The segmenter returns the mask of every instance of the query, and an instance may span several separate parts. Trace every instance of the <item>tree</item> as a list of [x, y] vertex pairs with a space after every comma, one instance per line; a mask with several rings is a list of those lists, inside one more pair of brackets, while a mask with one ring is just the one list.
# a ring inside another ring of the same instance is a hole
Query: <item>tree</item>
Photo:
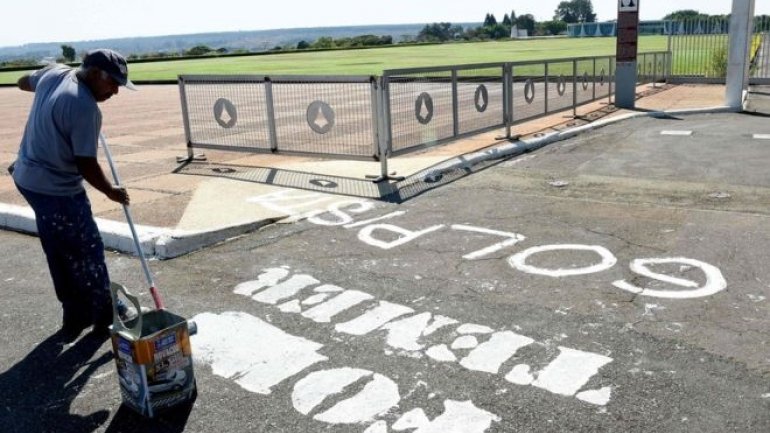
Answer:
[[709, 17], [707, 14], [703, 14], [695, 10], [688, 9], [684, 10], [678, 10], [665, 16], [663, 19], [664, 20], [684, 21], [700, 19], [706, 19]]
[[301, 40], [297, 45], [297, 49], [306, 49], [310, 48], [310, 44], [306, 41], [305, 40]]
[[422, 42], [442, 42], [462, 38], [463, 30], [462, 26], [452, 24], [448, 22], [443, 22], [441, 23], [433, 23], [425, 26], [418, 34], [417, 41]]
[[485, 27], [489, 26], [493, 26], [497, 24], [497, 21], [493, 14], [491, 14], [487, 13], [483, 25]]
[[539, 23], [538, 22], [538, 26], [542, 34], [553, 35], [557, 35], [563, 33], [567, 30], [568, 26], [566, 22], [558, 20], [553, 20], [545, 22]]
[[595, 22], [596, 15], [593, 11], [591, 0], [572, 0], [570, 1], [562, 1], [556, 9], [554, 19], [563, 21], [566, 23], [589, 22]]
[[512, 22], [508, 14], [505, 14], [504, 17], [502, 24], [509, 27], [512, 25]]
[[74, 48], [72, 46], [66, 45], [61, 45], [63, 59], [67, 62], [74, 62], [76, 56], [76, 52]]
[[198, 56], [207, 54], [213, 51], [211, 48], [205, 45], [198, 45], [186, 51], [186, 54], [192, 56]]
[[529, 35], [535, 34], [535, 30], [536, 22], [534, 16], [530, 14], [526, 14], [524, 15], [520, 15], [516, 20], [516, 24], [519, 30], [527, 30]]

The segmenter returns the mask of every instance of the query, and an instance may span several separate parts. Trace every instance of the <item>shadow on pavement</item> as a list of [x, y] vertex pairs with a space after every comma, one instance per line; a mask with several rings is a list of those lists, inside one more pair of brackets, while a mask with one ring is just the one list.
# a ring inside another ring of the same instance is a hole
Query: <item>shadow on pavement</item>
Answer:
[[65, 346], [61, 335], [56, 333], [44, 340], [22, 360], [0, 375], [0, 424], [4, 433], [57, 432], [67, 433], [71, 432], [86, 433], [94, 431], [105, 423], [109, 417], [109, 410], [100, 410], [85, 416], [70, 413], [71, 404], [97, 369], [113, 359], [110, 351], [94, 359], [90, 359], [102, 346], [106, 338], [88, 334], [69, 347]]
[[122, 405], [113, 418], [105, 433], [179, 433], [184, 431], [187, 421], [194, 406], [195, 399], [184, 404], [158, 414], [155, 418], [151, 419], [143, 417], [127, 407]]

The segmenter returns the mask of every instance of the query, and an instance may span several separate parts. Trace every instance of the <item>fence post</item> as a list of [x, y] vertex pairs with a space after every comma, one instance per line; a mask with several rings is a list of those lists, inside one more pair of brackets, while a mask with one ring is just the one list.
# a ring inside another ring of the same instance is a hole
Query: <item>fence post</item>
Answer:
[[177, 162], [188, 162], [194, 160], [194, 155], [189, 117], [188, 103], [186, 93], [185, 81], [184, 76], [178, 76], [178, 84], [182, 109], [183, 121], [187, 150], [187, 158], [181, 157], [177, 157]]
[[578, 78], [577, 60], [573, 60], [573, 102], [572, 106], [573, 108], [573, 118], [577, 118], [577, 76]]
[[451, 72], [452, 98], [452, 104], [453, 126], [453, 137], [457, 137], [459, 134], [459, 111], [458, 90], [457, 73], [457, 69], [453, 68]]
[[543, 114], [548, 114], [548, 62], [545, 62], [545, 91], [543, 92], [545, 97], [545, 101], [543, 104], [543, 108], [544, 106], [545, 110]]
[[511, 133], [513, 114], [513, 105], [512, 101], [513, 97], [512, 84], [513, 86], [512, 67], [511, 63], [505, 63], [503, 66], [503, 108], [506, 133], [505, 138], [511, 139], [512, 135]]
[[381, 137], [380, 116], [380, 110], [379, 91], [378, 78], [374, 76], [370, 76], [371, 104], [372, 127], [373, 141], [373, 155], [376, 160], [381, 154], [380, 135]]
[[278, 144], [274, 106], [274, 102], [272, 88], [272, 82], [270, 77], [265, 77], [266, 112], [267, 112], [270, 141], [271, 151], [276, 153], [278, 150]]
[[608, 59], [608, 65], [609, 70], [608, 79], [609, 83], [608, 100], [608, 105], [612, 105], [613, 103], [612, 97], [615, 79], [615, 74], [614, 69], [613, 58], [611, 55]]

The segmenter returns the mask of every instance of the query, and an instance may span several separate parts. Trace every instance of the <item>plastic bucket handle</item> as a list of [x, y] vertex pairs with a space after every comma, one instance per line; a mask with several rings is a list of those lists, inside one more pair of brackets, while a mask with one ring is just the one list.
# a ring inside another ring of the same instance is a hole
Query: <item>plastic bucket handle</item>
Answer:
[[[137, 297], [129, 293], [125, 287], [119, 283], [111, 282], [110, 287], [113, 309], [113, 330], [116, 332], [125, 332], [137, 339], [141, 338], [142, 328], [142, 320], [143, 320], [141, 308]], [[137, 317], [134, 326], [130, 328], [126, 326], [120, 318], [117, 308], [118, 292], [120, 292], [135, 306], [137, 313]]]

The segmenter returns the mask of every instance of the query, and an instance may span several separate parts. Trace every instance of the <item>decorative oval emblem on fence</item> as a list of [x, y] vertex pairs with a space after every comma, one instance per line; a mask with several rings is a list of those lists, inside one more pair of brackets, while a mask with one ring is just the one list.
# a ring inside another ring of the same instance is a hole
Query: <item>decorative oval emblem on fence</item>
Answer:
[[585, 71], [582, 78], [582, 87], [584, 91], [588, 89], [588, 76], [587, 71]]
[[231, 101], [225, 98], [220, 98], [215, 102], [213, 110], [215, 119], [220, 126], [227, 129], [232, 128], [237, 122], [237, 109]]
[[477, 87], [474, 98], [475, 106], [478, 112], [483, 112], [487, 109], [488, 103], [488, 91], [485, 85], [482, 84]]
[[526, 81], [524, 89], [524, 96], [527, 103], [530, 104], [532, 103], [535, 97], [535, 86], [534, 82], [531, 78]]
[[316, 100], [309, 105], [307, 109], [307, 123], [313, 131], [319, 134], [326, 134], [335, 126], [335, 112], [328, 104], [322, 101]]
[[557, 82], [557, 92], [559, 96], [563, 96], [565, 92], [566, 88], [566, 81], [564, 76], [560, 75]]
[[415, 104], [415, 115], [419, 123], [426, 125], [431, 121], [434, 113], [434, 109], [432, 97], [426, 92], [422, 92], [417, 98]]

